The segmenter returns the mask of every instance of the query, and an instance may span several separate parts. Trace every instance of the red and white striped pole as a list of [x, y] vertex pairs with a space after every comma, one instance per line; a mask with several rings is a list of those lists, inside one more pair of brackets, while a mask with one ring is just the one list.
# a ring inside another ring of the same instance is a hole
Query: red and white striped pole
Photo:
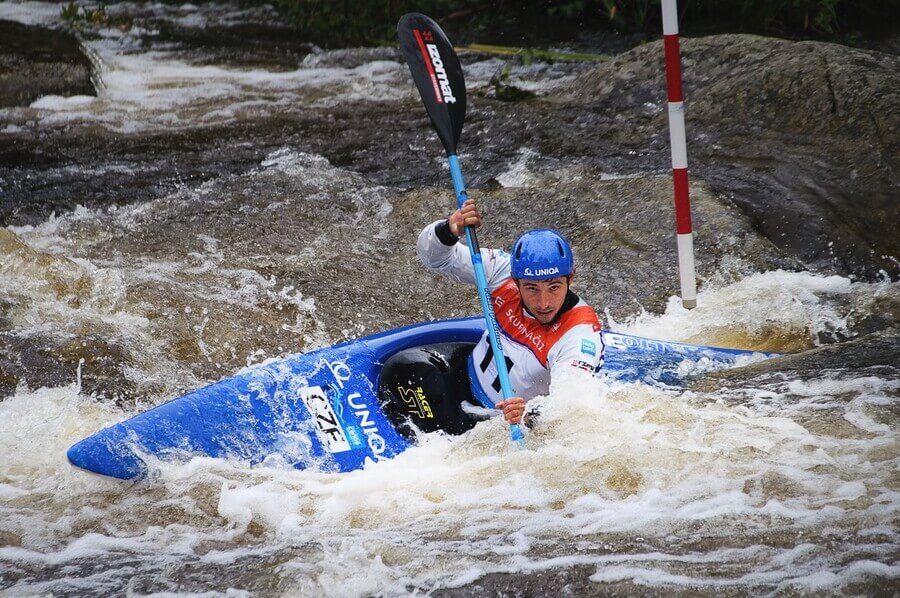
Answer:
[[668, 97], [668, 113], [673, 175], [680, 285], [683, 306], [688, 309], [696, 308], [696, 281], [688, 179], [686, 140], [679, 43], [678, 30], [677, 0], [662, 0], [665, 65]]

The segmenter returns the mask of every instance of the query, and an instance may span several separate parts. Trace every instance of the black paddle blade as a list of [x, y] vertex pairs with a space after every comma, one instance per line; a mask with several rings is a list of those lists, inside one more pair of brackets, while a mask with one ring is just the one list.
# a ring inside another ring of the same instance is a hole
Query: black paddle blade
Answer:
[[465, 84], [461, 66], [450, 42], [438, 25], [427, 16], [417, 13], [410, 13], [403, 16], [398, 23], [398, 33], [401, 49], [427, 111], [448, 155], [456, 154], [456, 146], [462, 130], [465, 114], [466, 103]]

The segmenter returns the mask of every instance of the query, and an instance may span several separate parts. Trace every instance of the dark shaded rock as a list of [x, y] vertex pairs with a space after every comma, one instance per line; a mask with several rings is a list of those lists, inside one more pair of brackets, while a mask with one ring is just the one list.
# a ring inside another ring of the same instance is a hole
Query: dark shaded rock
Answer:
[[[900, 218], [900, 187], [896, 173], [900, 165], [900, 93], [900, 57], [820, 42], [792, 42], [749, 35], [722, 35], [683, 40], [682, 48], [690, 167], [747, 213], [758, 230], [775, 243], [817, 270], [874, 279], [884, 270], [894, 278], [900, 277], [900, 236], [896, 223]], [[586, 151], [600, 136], [653, 135], [665, 130], [665, 88], [661, 41], [637, 48], [597, 67], [591, 77], [583, 77], [561, 97], [631, 125], [586, 132], [583, 137], [570, 139], [565, 152]]]
[[87, 395], [93, 394], [116, 399], [119, 405], [125, 400], [133, 400], [135, 393], [134, 384], [127, 379], [123, 370], [134, 362], [127, 350], [93, 334], [61, 341], [53, 337], [42, 335], [20, 336], [13, 333], [0, 333], [0, 399], [11, 395], [20, 384], [32, 390], [43, 387], [57, 387], [77, 382], [79, 366], [81, 366], [81, 392]]
[[0, 298], [0, 399], [13, 393], [20, 384], [31, 389], [60, 386], [76, 382], [80, 365], [82, 391], [86, 394], [97, 394], [121, 400], [135, 396], [134, 385], [126, 376], [123, 370], [134, 365], [135, 360], [119, 341], [104, 338], [108, 331], [86, 330], [73, 334], [50, 331], [17, 331], [12, 314], [16, 311], [27, 311], [31, 301], [56, 301], [72, 309], [77, 309], [91, 302], [96, 291], [94, 279], [86, 270], [71, 260], [32, 248], [7, 229], [0, 229], [0, 270], [2, 276], [18, 282], [21, 287], [20, 296], [13, 290], [11, 296]]
[[76, 95], [96, 95], [91, 78], [91, 63], [79, 48], [77, 40], [70, 34], [0, 19], [0, 107], [25, 106], [45, 95], [71, 96]]
[[311, 43], [301, 41], [295, 29], [283, 26], [263, 23], [240, 23], [201, 27], [187, 27], [168, 21], [155, 21], [151, 20], [149, 24], [158, 30], [161, 39], [177, 43], [184, 46], [190, 56], [190, 50], [201, 48], [205, 49], [202, 60], [190, 60], [198, 64], [212, 64], [236, 67], [261, 67], [273, 70], [292, 70], [298, 67], [308, 53], [315, 48]]
[[564, 598], [640, 596], [650, 598], [691, 597], [728, 598], [747, 595], [747, 588], [723, 588], [698, 584], [684, 587], [670, 586], [661, 588], [631, 580], [611, 582], [593, 582], [591, 577], [605, 568], [601, 565], [575, 565], [568, 567], [535, 572], [493, 573], [485, 575], [477, 581], [458, 588], [436, 590], [430, 595], [440, 598], [496, 597], [513, 598], [542, 598], [548, 596]]

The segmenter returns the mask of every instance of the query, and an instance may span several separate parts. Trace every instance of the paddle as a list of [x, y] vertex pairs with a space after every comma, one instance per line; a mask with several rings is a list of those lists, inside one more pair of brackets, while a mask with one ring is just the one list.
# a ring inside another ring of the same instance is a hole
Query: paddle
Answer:
[[[451, 44], [442, 30], [431, 18], [418, 13], [410, 13], [403, 16], [398, 23], [398, 35], [402, 52], [411, 72], [426, 110], [447, 154], [451, 176], [459, 208], [468, 199], [456, 150], [465, 117], [466, 99], [465, 84], [461, 66]], [[504, 399], [514, 396], [509, 380], [509, 376], [499, 337], [496, 320], [489, 297], [486, 276], [475, 229], [467, 225], [464, 230], [472, 261], [476, 283]], [[510, 438], [520, 446], [524, 446], [524, 436], [520, 424], [510, 424]]]

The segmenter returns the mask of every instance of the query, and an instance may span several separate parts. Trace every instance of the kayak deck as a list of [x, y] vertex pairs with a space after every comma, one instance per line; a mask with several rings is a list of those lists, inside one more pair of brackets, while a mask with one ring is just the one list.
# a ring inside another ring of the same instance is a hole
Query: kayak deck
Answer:
[[[392, 458], [410, 446], [383, 414], [378, 398], [378, 379], [381, 366], [391, 355], [408, 348], [446, 342], [478, 342], [484, 331], [484, 319], [475, 317], [413, 325], [252, 367], [233, 376], [191, 392], [100, 431], [72, 446], [68, 452], [69, 461], [82, 469], [122, 479], [139, 479], [147, 475], [154, 460], [181, 461], [196, 455], [233, 458], [255, 464], [273, 456], [294, 467], [339, 472], [359, 469], [367, 462]], [[681, 383], [679, 372], [686, 360], [715, 368], [727, 367], [753, 352], [667, 342], [605, 331], [606, 356], [604, 375], [619, 380], [674, 385]]]

